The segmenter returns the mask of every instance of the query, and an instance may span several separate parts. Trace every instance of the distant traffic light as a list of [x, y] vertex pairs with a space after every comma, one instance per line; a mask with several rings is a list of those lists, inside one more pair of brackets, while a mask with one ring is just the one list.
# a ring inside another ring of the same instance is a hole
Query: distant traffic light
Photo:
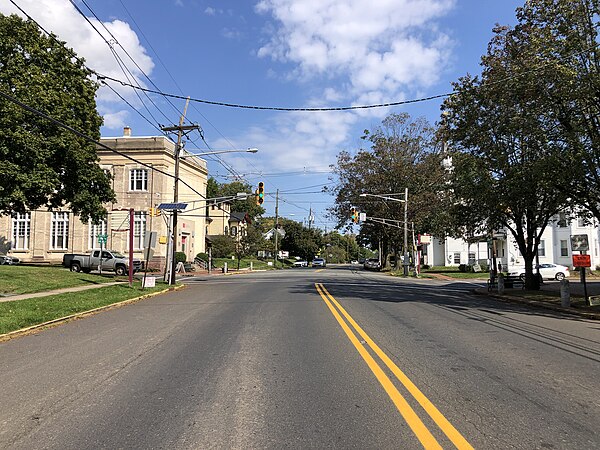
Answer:
[[356, 208], [352, 207], [351, 210], [351, 219], [353, 223], [358, 223], [358, 214]]
[[258, 188], [256, 191], [256, 204], [258, 205], [262, 205], [264, 201], [264, 195], [265, 197], [264, 190], [264, 184], [263, 182], [259, 182], [258, 184]]
[[149, 211], [149, 215], [152, 217], [156, 217], [161, 215], [161, 210], [157, 208], [153, 207], [150, 207], [148, 211]]

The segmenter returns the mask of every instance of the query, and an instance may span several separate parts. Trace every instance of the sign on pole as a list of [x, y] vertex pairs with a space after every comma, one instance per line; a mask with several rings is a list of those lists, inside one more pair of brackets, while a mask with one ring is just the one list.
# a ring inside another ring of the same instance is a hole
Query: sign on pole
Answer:
[[573, 266], [576, 267], [591, 267], [591, 255], [578, 255], [574, 254], [573, 256], [572, 254], [573, 262]]
[[588, 235], [586, 234], [580, 234], [578, 235], [572, 235], [571, 238], [571, 247], [572, 251], [589, 251], [589, 244]]

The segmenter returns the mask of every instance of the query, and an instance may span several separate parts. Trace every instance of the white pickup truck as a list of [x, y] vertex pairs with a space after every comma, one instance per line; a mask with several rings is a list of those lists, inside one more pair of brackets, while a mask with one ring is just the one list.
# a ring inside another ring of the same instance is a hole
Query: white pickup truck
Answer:
[[[113, 271], [118, 275], [126, 275], [129, 271], [129, 258], [115, 251], [109, 250], [95, 250], [90, 254], [65, 254], [63, 257], [63, 266], [74, 272], [81, 272], [88, 273], [94, 270], [98, 270], [101, 263], [102, 270]], [[141, 261], [134, 257], [133, 264], [133, 269], [134, 273], [141, 269]]]

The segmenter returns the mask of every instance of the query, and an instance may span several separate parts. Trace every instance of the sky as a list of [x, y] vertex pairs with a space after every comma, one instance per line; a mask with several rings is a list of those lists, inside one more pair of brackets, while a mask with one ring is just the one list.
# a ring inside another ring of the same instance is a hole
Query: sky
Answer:
[[[202, 132], [191, 133], [184, 147], [190, 153], [258, 148], [258, 153], [230, 153], [207, 157], [209, 174], [223, 184], [240, 178], [255, 187], [261, 180], [265, 184], [267, 216], [275, 215], [275, 192], [279, 190], [279, 216], [306, 223], [312, 211], [313, 226], [330, 231], [337, 223], [326, 214], [334, 199], [320, 190], [336, 182], [329, 170], [340, 151], [355, 153], [366, 145], [360, 138], [365, 129], [375, 129], [388, 114], [406, 112], [415, 118], [422, 116], [434, 124], [438, 119], [443, 98], [397, 106], [346, 111], [276, 111], [207, 104], [200, 100], [238, 105], [283, 108], [324, 108], [380, 104], [425, 98], [451, 92], [451, 82], [468, 73], [478, 74], [480, 58], [485, 52], [495, 24], [515, 25], [515, 10], [525, 0], [70, 0], [13, 0], [19, 7], [86, 59], [86, 65], [102, 75], [163, 93], [192, 98], [186, 113], [186, 122], [200, 125]], [[178, 124], [186, 100], [143, 92], [110, 80], [97, 93], [98, 112], [104, 117], [102, 137], [122, 136], [124, 126], [130, 126], [134, 136], [161, 136], [161, 127]], [[9, 0], [0, 0], [0, 12], [21, 14]]]

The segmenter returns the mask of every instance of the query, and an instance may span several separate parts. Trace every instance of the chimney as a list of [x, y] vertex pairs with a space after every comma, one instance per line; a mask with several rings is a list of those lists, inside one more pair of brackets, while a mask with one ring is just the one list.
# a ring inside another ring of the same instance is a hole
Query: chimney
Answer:
[[123, 130], [123, 136], [126, 137], [131, 137], [131, 128], [129, 126], [125, 126]]

